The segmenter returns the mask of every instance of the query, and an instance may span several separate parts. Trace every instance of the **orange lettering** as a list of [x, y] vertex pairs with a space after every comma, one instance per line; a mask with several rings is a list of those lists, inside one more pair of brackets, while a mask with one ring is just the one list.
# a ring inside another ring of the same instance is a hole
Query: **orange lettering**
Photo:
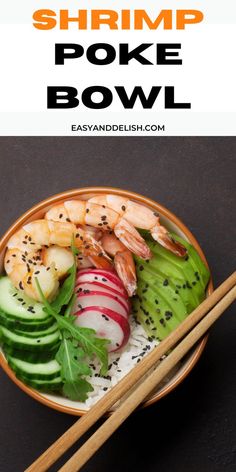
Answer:
[[[92, 10], [91, 28], [96, 30], [100, 29], [101, 24], [107, 24], [110, 28], [112, 30], [117, 30], [118, 28], [117, 22], [118, 18], [118, 14], [116, 11], [110, 10]], [[105, 15], [107, 15], [107, 17], [105, 18], [101, 18]]]
[[171, 30], [172, 28], [172, 10], [162, 10], [161, 12], [155, 20], [154, 22], [152, 21], [148, 15], [145, 10], [135, 10], [134, 24], [134, 28], [138, 30], [144, 29], [143, 28], [143, 23], [145, 22], [149, 28], [149, 29], [153, 30], [158, 28], [161, 22], [163, 22], [165, 31], [166, 30]]
[[78, 24], [78, 29], [85, 30], [87, 29], [87, 10], [78, 10], [78, 17], [69, 17], [69, 13], [68, 10], [60, 10], [60, 29], [63, 30], [68, 30], [69, 28], [69, 23], [72, 22], [77, 22]]
[[177, 29], [181, 29], [181, 30], [185, 29], [185, 25], [188, 24], [194, 24], [199, 23], [204, 20], [204, 16], [202, 12], [198, 10], [177, 10], [177, 18], [176, 23]]
[[36, 29], [43, 30], [48, 30], [52, 29], [56, 26], [57, 22], [55, 18], [56, 14], [53, 10], [41, 9], [43, 10], [38, 10], [34, 12], [33, 16], [33, 20], [37, 23], [33, 23], [33, 25]]

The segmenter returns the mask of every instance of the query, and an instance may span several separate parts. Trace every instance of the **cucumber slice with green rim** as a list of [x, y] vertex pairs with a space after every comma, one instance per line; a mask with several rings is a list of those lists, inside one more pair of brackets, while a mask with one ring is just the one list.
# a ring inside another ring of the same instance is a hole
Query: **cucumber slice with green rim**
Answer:
[[9, 319], [14, 319], [25, 322], [30, 322], [43, 321], [47, 320], [49, 316], [44, 310], [43, 304], [31, 299], [24, 294], [24, 292], [15, 289], [10, 280], [9, 277], [5, 276], [0, 279], [0, 311], [1, 311], [7, 314]]
[[37, 364], [42, 362], [46, 362], [50, 361], [54, 359], [59, 346], [55, 346], [55, 349], [48, 351], [32, 352], [24, 350], [19, 350], [15, 349], [12, 347], [5, 344], [2, 347], [3, 353], [6, 357], [9, 355], [12, 357], [31, 363]]
[[61, 377], [59, 376], [51, 380], [47, 380], [29, 379], [18, 373], [18, 374], [15, 375], [25, 384], [35, 389], [36, 390], [44, 392], [57, 392], [61, 391], [63, 385]]
[[47, 329], [42, 330], [38, 331], [34, 331], [32, 332], [15, 329], [14, 331], [16, 335], [17, 334], [21, 336], [25, 336], [33, 338], [37, 338], [46, 336], [53, 333], [58, 330], [58, 326], [57, 323], [55, 323]]
[[8, 355], [7, 359], [10, 366], [14, 371], [14, 372], [24, 376], [24, 378], [28, 379], [45, 380], [51, 380], [55, 378], [60, 376], [61, 368], [58, 362], [54, 359], [48, 362], [35, 364], [31, 363], [12, 357]]
[[4, 343], [5, 343], [9, 346], [11, 346], [16, 349], [20, 349], [30, 351], [40, 351], [44, 350], [49, 351], [55, 348], [56, 345], [58, 345], [60, 338], [60, 334], [59, 329], [53, 333], [46, 336], [42, 336], [37, 338], [33, 338], [25, 335], [23, 336], [17, 334], [4, 327], [0, 327], [0, 335]]
[[1, 325], [14, 331], [17, 329], [22, 331], [29, 332], [46, 330], [47, 329], [55, 323], [55, 321], [53, 317], [49, 317], [44, 320], [46, 321], [27, 322], [19, 321], [18, 319], [14, 318], [10, 318], [8, 314], [1, 312], [0, 313], [0, 325]]

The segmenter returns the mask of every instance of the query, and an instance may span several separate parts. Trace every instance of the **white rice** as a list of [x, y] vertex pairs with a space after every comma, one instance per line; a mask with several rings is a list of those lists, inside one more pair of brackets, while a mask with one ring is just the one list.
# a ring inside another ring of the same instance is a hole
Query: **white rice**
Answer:
[[105, 378], [100, 376], [99, 373], [100, 364], [96, 361], [90, 364], [93, 372], [92, 376], [88, 378], [94, 389], [94, 391], [90, 393], [88, 398], [84, 404], [83, 402], [83, 409], [89, 409], [115, 385], [146, 355], [158, 344], [158, 340], [153, 340], [149, 338], [141, 325], [137, 323], [132, 315], [129, 318], [130, 321], [131, 333], [129, 340], [125, 347], [121, 350], [109, 354], [109, 369]]

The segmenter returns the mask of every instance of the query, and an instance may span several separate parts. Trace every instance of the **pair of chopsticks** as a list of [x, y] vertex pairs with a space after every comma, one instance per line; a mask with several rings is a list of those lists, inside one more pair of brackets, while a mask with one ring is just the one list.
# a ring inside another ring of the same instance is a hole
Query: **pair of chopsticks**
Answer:
[[[226, 309], [236, 298], [236, 271], [199, 306], [165, 339], [152, 351], [129, 373], [70, 428], [35, 461], [25, 472], [45, 472], [93, 425], [119, 400], [123, 400], [112, 414], [78, 450], [58, 472], [77, 472], [96, 452], [122, 423], [132, 413], [191, 348], [208, 330]], [[162, 362], [158, 363], [161, 357], [174, 347], [171, 352]], [[130, 393], [124, 400], [124, 395]]]

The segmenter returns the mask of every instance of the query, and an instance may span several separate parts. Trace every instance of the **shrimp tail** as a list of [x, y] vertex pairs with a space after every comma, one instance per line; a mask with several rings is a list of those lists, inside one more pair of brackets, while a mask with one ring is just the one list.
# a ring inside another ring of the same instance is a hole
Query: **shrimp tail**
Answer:
[[156, 241], [162, 246], [176, 255], [180, 257], [184, 257], [187, 253], [187, 249], [180, 243], [172, 238], [172, 237], [168, 232], [165, 227], [159, 224], [154, 226], [151, 230], [151, 234], [154, 240]]
[[131, 297], [136, 294], [137, 286], [137, 280], [135, 267], [132, 255], [129, 250], [126, 250], [121, 252], [117, 252], [114, 258], [114, 264], [118, 275], [122, 281], [126, 289], [129, 296]]
[[113, 270], [113, 266], [106, 257], [102, 256], [98, 256], [94, 255], [96, 256], [90, 256], [89, 259], [91, 261], [92, 265], [98, 269]]
[[133, 253], [145, 260], [150, 259], [152, 256], [151, 252], [148, 246], [137, 230], [128, 221], [123, 218], [121, 218], [114, 228], [114, 232], [118, 239]]

